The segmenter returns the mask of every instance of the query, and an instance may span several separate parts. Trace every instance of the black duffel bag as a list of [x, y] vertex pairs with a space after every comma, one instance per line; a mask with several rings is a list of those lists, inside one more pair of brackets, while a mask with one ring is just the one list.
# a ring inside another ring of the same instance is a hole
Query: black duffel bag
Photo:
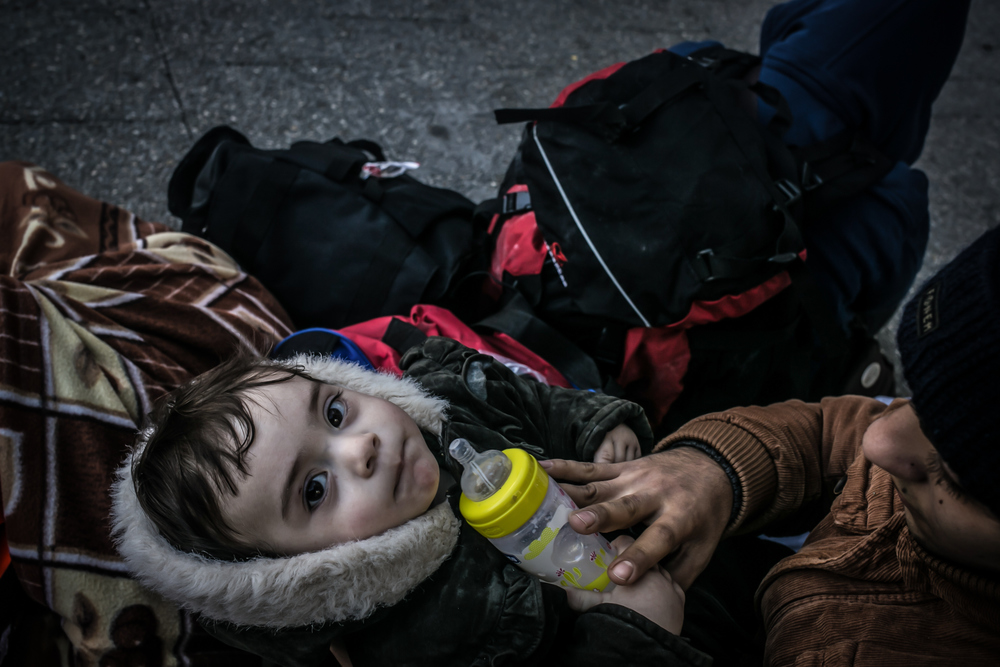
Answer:
[[472, 223], [474, 204], [458, 192], [426, 185], [406, 174], [380, 178], [377, 164], [386, 161], [379, 145], [369, 141], [296, 142], [287, 150], [263, 150], [252, 147], [246, 137], [228, 126], [219, 126], [206, 133], [185, 156], [169, 181], [168, 209], [183, 221], [182, 230], [206, 238], [232, 255], [244, 270], [259, 279], [280, 301], [298, 328], [317, 326], [336, 328], [384, 315], [405, 314], [417, 303], [432, 303], [455, 309], [472, 308], [457, 289], [462, 277], [480, 268], [483, 261]]

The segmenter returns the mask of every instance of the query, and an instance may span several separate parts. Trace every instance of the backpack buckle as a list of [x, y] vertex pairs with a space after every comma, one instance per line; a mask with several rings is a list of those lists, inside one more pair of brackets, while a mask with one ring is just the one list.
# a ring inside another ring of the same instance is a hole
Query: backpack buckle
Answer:
[[[701, 260], [700, 264], [695, 263], [696, 273], [702, 273], [699, 277], [703, 283], [707, 283], [715, 280], [719, 277], [713, 274], [713, 266], [714, 250], [710, 247], [697, 252], [696, 257]], [[699, 266], [702, 268], [702, 272], [697, 270]]]
[[768, 262], [783, 265], [791, 264], [799, 259], [799, 255], [794, 252], [785, 252], [768, 258]]
[[[802, 197], [804, 193], [808, 193], [818, 188], [824, 184], [824, 180], [812, 167], [808, 162], [804, 162], [802, 169], [802, 187], [787, 179], [781, 179], [775, 182], [775, 185], [785, 198], [783, 205], [788, 206], [798, 202]], [[775, 204], [773, 208], [776, 211], [780, 210], [780, 204]]]
[[[781, 205], [787, 206], [796, 202], [802, 197], [802, 190], [794, 183], [786, 179], [782, 179], [775, 182], [775, 185], [785, 198]], [[779, 204], [774, 204], [774, 210], [780, 210]]]
[[525, 191], [508, 193], [503, 197], [501, 205], [501, 214], [515, 213], [532, 209], [531, 202], [531, 198], [529, 192]]
[[801, 180], [805, 191], [809, 192], [823, 185], [824, 181], [822, 177], [815, 171], [809, 162], [804, 162], [802, 168], [802, 176]]
[[717, 59], [704, 56], [699, 56], [695, 57], [693, 53], [692, 55], [687, 56], [687, 60], [688, 60], [707, 69], [711, 68], [717, 61]]

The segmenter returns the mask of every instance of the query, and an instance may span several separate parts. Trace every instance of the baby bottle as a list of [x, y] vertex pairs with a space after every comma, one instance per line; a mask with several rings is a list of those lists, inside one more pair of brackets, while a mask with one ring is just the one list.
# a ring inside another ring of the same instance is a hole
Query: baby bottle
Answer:
[[477, 453], [467, 440], [459, 438], [451, 442], [449, 452], [462, 466], [460, 510], [467, 522], [502, 552], [509, 560], [547, 583], [596, 591], [609, 590], [614, 587], [606, 571], [615, 554], [609, 542], [600, 534], [580, 535], [568, 525], [568, 515], [578, 507], [528, 452], [519, 449], [493, 450]]

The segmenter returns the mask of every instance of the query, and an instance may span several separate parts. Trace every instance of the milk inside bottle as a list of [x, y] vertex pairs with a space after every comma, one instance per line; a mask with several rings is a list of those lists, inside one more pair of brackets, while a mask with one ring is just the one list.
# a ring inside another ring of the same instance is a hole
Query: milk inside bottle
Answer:
[[614, 587], [606, 571], [615, 554], [607, 540], [599, 534], [579, 535], [568, 525], [568, 516], [577, 506], [530, 454], [520, 449], [492, 450], [477, 453], [467, 440], [460, 438], [450, 443], [449, 452], [462, 466], [460, 511], [469, 524], [498, 548], [513, 563], [550, 584], [596, 591], [609, 590]]

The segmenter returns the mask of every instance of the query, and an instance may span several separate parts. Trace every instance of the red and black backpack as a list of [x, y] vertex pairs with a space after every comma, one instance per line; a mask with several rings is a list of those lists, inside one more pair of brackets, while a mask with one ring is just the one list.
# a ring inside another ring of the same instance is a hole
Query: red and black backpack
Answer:
[[[497, 110], [497, 122], [526, 122], [523, 138], [496, 198], [479, 206], [492, 244], [487, 290], [498, 300], [499, 311], [479, 324], [508, 333], [558, 366], [575, 384], [619, 393], [643, 403], [654, 423], [669, 428], [710, 410], [829, 393], [843, 374], [821, 371], [846, 363], [852, 347], [808, 277], [806, 252], [799, 228], [839, 198], [850, 196], [880, 179], [891, 165], [854, 137], [843, 137], [806, 153], [788, 148], [780, 137], [791, 116], [778, 90], [745, 80], [759, 58], [714, 47], [685, 58], [665, 50], [604, 69], [566, 88], [549, 109]], [[753, 92], [778, 110], [769, 127], [761, 127], [745, 108]]]

